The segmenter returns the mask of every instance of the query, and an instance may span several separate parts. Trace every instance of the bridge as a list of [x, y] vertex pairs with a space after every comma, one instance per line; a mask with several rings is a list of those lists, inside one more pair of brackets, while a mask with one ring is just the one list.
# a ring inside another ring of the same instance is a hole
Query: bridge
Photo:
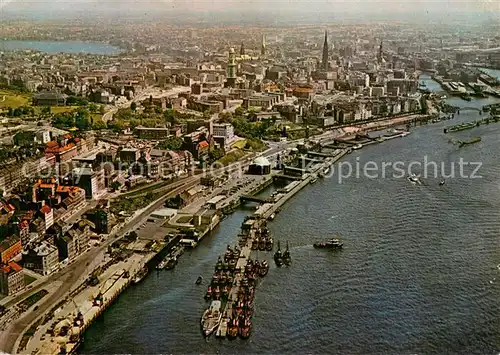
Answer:
[[240, 198], [241, 201], [251, 202], [264, 203], [270, 203], [274, 202], [272, 198], [270, 197], [261, 197], [249, 195], [241, 195]]

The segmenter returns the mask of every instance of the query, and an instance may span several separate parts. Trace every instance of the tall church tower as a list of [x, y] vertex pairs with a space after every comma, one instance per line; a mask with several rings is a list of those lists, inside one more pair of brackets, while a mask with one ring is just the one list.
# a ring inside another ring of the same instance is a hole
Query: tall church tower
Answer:
[[383, 55], [383, 41], [381, 40], [379, 47], [378, 55], [377, 56], [377, 60], [379, 64], [382, 64], [384, 62]]
[[261, 51], [261, 56], [265, 56], [266, 54], [266, 41], [264, 33], [262, 36]]
[[328, 62], [328, 51], [329, 53], [328, 46], [328, 37], [327, 32], [325, 29], [325, 34], [323, 47], [322, 60], [322, 69], [324, 70], [328, 70], [329, 65]]
[[229, 52], [227, 70], [227, 74], [226, 83], [228, 87], [234, 87], [236, 82], [236, 69], [235, 52], [234, 48], [230, 48]]

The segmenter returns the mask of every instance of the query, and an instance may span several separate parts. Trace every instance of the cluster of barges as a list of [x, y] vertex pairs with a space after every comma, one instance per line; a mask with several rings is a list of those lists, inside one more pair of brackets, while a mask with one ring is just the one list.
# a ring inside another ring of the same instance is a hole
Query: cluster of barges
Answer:
[[257, 229], [255, 233], [255, 239], [253, 240], [251, 249], [253, 250], [268, 251], [272, 251], [273, 249], [273, 239], [271, 234], [268, 228], [267, 227], [264, 227]]
[[205, 299], [210, 300], [227, 300], [229, 293], [231, 290], [236, 272], [236, 267], [241, 251], [237, 246], [233, 249], [228, 245], [223, 259], [219, 257], [215, 266], [215, 270], [210, 284], [205, 295]]
[[245, 270], [242, 278], [239, 283], [239, 287], [236, 300], [233, 306], [231, 314], [226, 315], [224, 321], [227, 322], [227, 335], [230, 339], [239, 336], [244, 339], [249, 338], [252, 325], [252, 319], [254, 311], [254, 303], [253, 305], [255, 289], [258, 277], [263, 277], [269, 272], [269, 266], [267, 261], [258, 262], [260, 261], [250, 259], [245, 267]]

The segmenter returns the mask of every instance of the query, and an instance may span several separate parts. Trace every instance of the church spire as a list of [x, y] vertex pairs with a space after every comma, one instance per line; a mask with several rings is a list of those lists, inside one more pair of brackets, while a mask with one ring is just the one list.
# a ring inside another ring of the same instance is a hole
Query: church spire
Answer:
[[379, 47], [379, 51], [377, 57], [378, 62], [381, 63], [383, 62], [383, 40], [381, 40]]
[[264, 33], [262, 36], [261, 53], [262, 56], [265, 56], [266, 52], [266, 41]]
[[322, 60], [322, 68], [325, 70], [329, 69], [328, 68], [328, 37], [327, 30], [325, 30], [325, 34], [323, 47]]

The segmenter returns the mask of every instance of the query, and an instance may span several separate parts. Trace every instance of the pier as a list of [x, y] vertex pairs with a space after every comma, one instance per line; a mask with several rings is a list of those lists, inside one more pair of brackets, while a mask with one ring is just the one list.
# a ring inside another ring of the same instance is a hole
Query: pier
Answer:
[[273, 201], [273, 199], [268, 197], [269, 198], [264, 197], [260, 197], [252, 195], [241, 195], [240, 198], [243, 201], [247, 201], [261, 203], [268, 203]]

